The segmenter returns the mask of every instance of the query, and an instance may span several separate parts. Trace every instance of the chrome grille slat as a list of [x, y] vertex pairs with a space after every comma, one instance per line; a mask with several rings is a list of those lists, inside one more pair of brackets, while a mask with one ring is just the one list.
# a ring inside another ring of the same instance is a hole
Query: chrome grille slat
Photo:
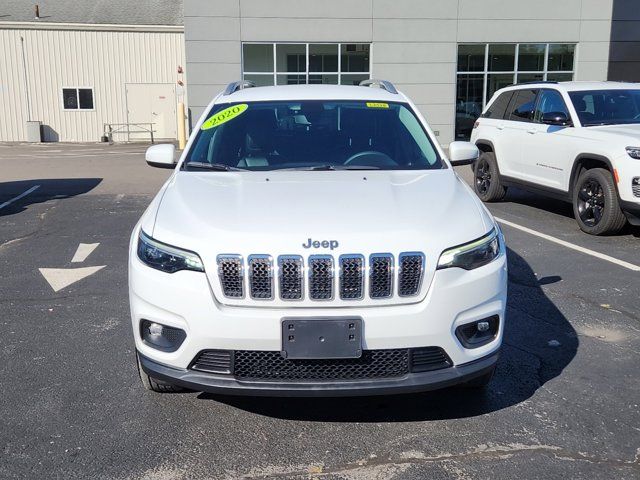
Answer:
[[346, 300], [358, 300], [363, 298], [364, 294], [364, 259], [363, 255], [351, 254], [349, 255], [343, 255], [339, 257], [340, 277], [340, 285], [339, 290], [341, 299]]
[[252, 255], [248, 257], [249, 291], [251, 298], [259, 300], [269, 300], [273, 299], [273, 283], [272, 260], [271, 256], [267, 255]]
[[369, 294], [372, 299], [380, 299], [392, 297], [393, 291], [394, 263], [392, 254], [371, 254], [369, 261], [369, 274], [370, 278], [369, 287]]
[[278, 257], [279, 273], [279, 284], [280, 298], [283, 300], [300, 300], [303, 298], [304, 284], [304, 266], [302, 257], [297, 255], [289, 255]]
[[326, 255], [314, 255], [309, 257], [309, 297], [313, 300], [332, 300], [334, 296], [333, 292], [334, 278], [334, 270], [333, 257]]
[[398, 274], [398, 295], [401, 297], [413, 296], [418, 294], [421, 286], [424, 269], [424, 254], [417, 252], [405, 252], [400, 254], [398, 263], [399, 267]]
[[226, 297], [239, 299], [244, 297], [244, 272], [242, 255], [225, 254], [217, 256], [218, 274], [223, 292]]

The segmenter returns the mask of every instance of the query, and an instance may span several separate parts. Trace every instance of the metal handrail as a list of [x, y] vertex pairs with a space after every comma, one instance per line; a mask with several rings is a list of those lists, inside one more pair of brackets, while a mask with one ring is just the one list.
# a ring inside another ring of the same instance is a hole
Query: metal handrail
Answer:
[[[129, 139], [130, 133], [142, 133], [139, 131], [131, 132], [130, 126], [132, 126], [140, 128], [142, 132], [148, 132], [150, 135], [150, 140], [153, 145], [154, 143], [154, 133], [153, 126], [156, 123], [150, 122], [146, 122], [142, 123], [103, 123], [103, 136], [106, 136], [110, 145], [113, 145], [113, 133], [126, 133]], [[144, 127], [148, 125], [148, 129]]]

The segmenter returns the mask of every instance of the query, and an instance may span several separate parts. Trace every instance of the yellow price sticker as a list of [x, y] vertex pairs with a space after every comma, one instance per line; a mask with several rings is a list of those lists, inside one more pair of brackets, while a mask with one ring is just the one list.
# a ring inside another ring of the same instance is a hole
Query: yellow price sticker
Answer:
[[248, 106], [247, 104], [239, 104], [228, 108], [224, 109], [219, 112], [215, 114], [204, 122], [201, 127], [201, 130], [206, 130], [211, 129], [231, 120], [235, 118], [243, 113], [247, 110]]
[[389, 108], [389, 106], [387, 103], [375, 102], [367, 102], [366, 105], [367, 107], [372, 108]]

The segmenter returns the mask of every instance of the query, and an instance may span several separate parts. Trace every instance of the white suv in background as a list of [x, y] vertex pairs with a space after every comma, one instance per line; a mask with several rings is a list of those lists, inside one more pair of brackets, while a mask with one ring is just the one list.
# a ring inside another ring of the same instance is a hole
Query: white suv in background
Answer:
[[132, 232], [129, 257], [129, 289], [132, 323], [141, 380], [146, 388], [162, 392], [180, 388], [249, 395], [356, 395], [418, 391], [458, 384], [481, 386], [489, 382], [497, 361], [504, 327], [507, 279], [505, 244], [499, 228], [480, 200], [450, 167], [475, 162], [479, 149], [467, 142], [452, 142], [447, 159], [426, 122], [411, 101], [387, 82], [366, 81], [362, 86], [305, 85], [249, 88], [248, 82], [235, 82], [213, 100], [197, 124], [176, 166], [173, 145], [156, 145], [147, 150], [148, 163], [175, 169]]
[[640, 84], [605, 82], [542, 82], [511, 86], [497, 91], [476, 123], [470, 140], [483, 152], [474, 167], [474, 188], [479, 197], [486, 202], [502, 200], [508, 186], [516, 186], [572, 203], [576, 220], [583, 231], [595, 235], [613, 234], [619, 231], [627, 221], [634, 225], [640, 225]]

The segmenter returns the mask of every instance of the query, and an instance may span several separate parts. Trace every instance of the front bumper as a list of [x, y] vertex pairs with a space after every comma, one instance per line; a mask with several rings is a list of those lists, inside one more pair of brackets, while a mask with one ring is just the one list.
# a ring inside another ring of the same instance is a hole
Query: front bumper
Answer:
[[626, 201], [621, 200], [620, 202], [621, 208], [627, 219], [632, 225], [636, 226], [640, 226], [640, 202]]
[[321, 382], [301, 381], [297, 382], [253, 381], [239, 381], [230, 376], [212, 374], [186, 369], [175, 368], [164, 365], [139, 354], [142, 369], [150, 376], [188, 389], [213, 393], [233, 395], [274, 396], [358, 396], [408, 393], [434, 390], [464, 383], [490, 372], [498, 362], [499, 350], [471, 362], [443, 369], [419, 373], [412, 373], [396, 378], [369, 380], [361, 380]]

